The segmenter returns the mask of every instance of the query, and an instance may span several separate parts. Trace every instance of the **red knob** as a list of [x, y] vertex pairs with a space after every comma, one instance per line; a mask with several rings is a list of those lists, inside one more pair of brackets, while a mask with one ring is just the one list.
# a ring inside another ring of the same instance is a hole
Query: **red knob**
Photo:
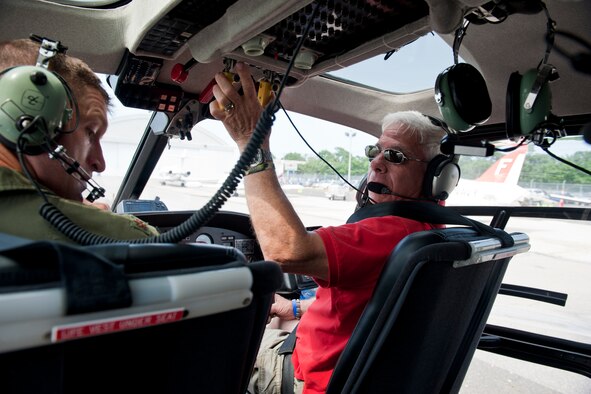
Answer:
[[186, 80], [188, 76], [188, 72], [183, 64], [178, 63], [172, 68], [171, 73], [171, 79], [176, 82], [178, 83], [182, 83]]

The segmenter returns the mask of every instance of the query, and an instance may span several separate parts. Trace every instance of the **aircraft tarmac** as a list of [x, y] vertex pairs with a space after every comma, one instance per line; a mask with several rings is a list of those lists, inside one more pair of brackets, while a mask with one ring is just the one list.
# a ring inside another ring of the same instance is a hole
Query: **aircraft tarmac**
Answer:
[[[489, 319], [490, 323], [591, 344], [591, 289], [588, 285], [591, 281], [591, 269], [587, 248], [588, 236], [591, 232], [591, 223], [587, 221], [574, 221], [531, 218], [510, 218], [506, 230], [524, 232], [530, 236], [531, 250], [512, 259], [503, 282], [569, 294], [565, 307], [503, 295], [498, 296]], [[461, 390], [461, 394], [482, 393], [591, 393], [591, 380], [581, 375], [497, 355], [477, 350]], [[352, 191], [345, 201], [328, 200], [322, 192], [308, 188], [294, 186], [285, 189], [305, 226], [323, 226], [343, 224], [354, 211], [356, 202]], [[205, 183], [186, 185], [180, 193], [180, 188], [154, 182], [149, 183], [141, 198], [153, 198], [157, 196], [172, 210], [199, 209], [212, 197], [218, 185]], [[226, 202], [221, 210], [247, 213], [246, 198], [240, 193]], [[477, 218], [487, 223], [490, 218]], [[107, 180], [96, 178], [102, 184]]]

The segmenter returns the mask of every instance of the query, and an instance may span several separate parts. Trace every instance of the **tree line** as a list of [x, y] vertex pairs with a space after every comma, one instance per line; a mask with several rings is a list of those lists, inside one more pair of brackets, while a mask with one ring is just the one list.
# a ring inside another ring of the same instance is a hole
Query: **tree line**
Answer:
[[[519, 181], [524, 182], [557, 183], [565, 182], [571, 184], [591, 184], [591, 176], [584, 173], [545, 154], [530, 153], [526, 157]], [[475, 179], [504, 154], [498, 152], [492, 157], [461, 157], [460, 163], [462, 178]], [[285, 154], [283, 160], [296, 160], [305, 162], [299, 165], [297, 172], [303, 174], [315, 174], [328, 175], [333, 174], [333, 170], [328, 167], [322, 160], [315, 156], [308, 157], [296, 152]], [[348, 174], [349, 158], [349, 151], [341, 147], [337, 147], [333, 152], [324, 149], [318, 153], [337, 170], [340, 174], [344, 175]], [[566, 155], [563, 159], [591, 171], [591, 151], [580, 151], [570, 155]], [[351, 176], [365, 175], [368, 169], [368, 159], [364, 156], [351, 156]]]

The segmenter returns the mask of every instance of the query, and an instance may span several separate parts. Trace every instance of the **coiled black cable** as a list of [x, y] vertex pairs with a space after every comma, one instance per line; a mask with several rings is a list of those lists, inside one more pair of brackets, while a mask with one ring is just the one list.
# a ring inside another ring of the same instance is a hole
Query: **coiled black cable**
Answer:
[[210, 200], [200, 209], [184, 222], [165, 233], [155, 236], [125, 241], [91, 233], [75, 224], [56, 207], [47, 201], [40, 208], [40, 215], [59, 231], [80, 245], [92, 245], [118, 243], [144, 244], [149, 243], [175, 243], [185, 238], [204, 225], [215, 215], [228, 199], [232, 196], [256, 152], [256, 151], [268, 134], [275, 120], [274, 105], [269, 105], [263, 110], [251, 137], [239, 159], [222, 185]]
[[80, 227], [74, 223], [45, 198], [45, 202], [40, 208], [40, 215], [59, 231], [80, 245], [91, 245], [121, 243], [143, 244], [152, 243], [176, 243], [182, 240], [207, 223], [233, 194], [255, 155], [257, 150], [269, 133], [275, 119], [275, 112], [280, 108], [279, 99], [286, 84], [297, 54], [300, 50], [317, 13], [318, 5], [316, 5], [289, 63], [273, 102], [263, 109], [250, 139], [236, 164], [222, 185], [210, 200], [200, 209], [184, 222], [165, 233], [155, 236], [131, 240], [120, 240], [92, 233]]

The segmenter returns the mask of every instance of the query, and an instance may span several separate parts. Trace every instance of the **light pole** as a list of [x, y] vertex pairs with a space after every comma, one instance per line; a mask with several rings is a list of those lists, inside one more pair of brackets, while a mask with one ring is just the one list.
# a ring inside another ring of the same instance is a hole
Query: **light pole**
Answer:
[[349, 138], [348, 167], [348, 177], [347, 179], [350, 184], [351, 181], [351, 168], [352, 148], [352, 138], [356, 136], [356, 132], [345, 132], [345, 135]]

